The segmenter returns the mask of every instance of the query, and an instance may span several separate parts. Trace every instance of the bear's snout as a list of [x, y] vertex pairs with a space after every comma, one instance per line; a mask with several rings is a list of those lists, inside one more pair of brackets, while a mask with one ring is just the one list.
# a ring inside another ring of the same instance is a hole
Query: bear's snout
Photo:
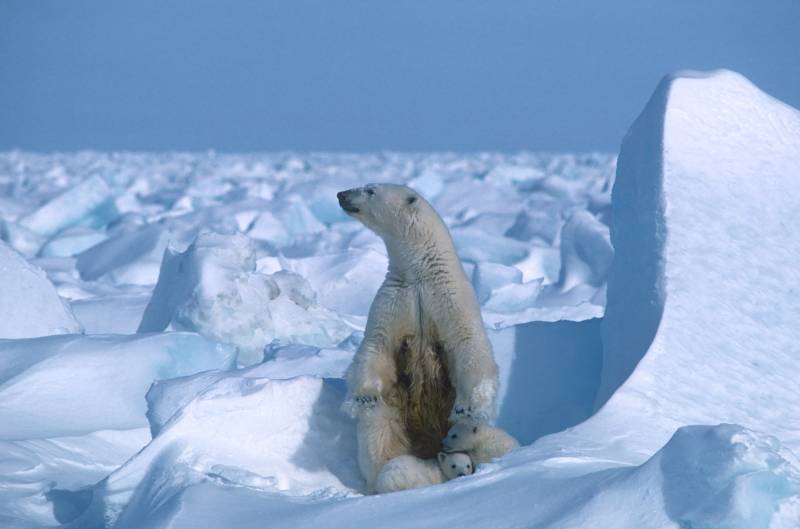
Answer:
[[337, 197], [340, 207], [345, 211], [349, 213], [357, 213], [360, 211], [359, 208], [352, 204], [351, 198], [354, 190], [350, 189], [352, 190], [347, 190], [338, 192]]

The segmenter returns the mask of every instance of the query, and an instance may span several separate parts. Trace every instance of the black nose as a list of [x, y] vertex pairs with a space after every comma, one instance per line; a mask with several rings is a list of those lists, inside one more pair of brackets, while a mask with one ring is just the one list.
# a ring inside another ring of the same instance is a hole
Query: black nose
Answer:
[[345, 199], [346, 195], [346, 191], [341, 191], [337, 193], [337, 198], [340, 202]]

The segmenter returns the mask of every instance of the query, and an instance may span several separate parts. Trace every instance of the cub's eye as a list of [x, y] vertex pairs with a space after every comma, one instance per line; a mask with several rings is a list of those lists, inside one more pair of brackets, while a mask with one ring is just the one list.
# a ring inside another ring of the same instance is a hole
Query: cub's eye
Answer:
[[468, 464], [466, 466], [467, 469], [469, 469], [472, 467], [470, 466], [472, 465]]
[[372, 189], [368, 189], [370, 188], [366, 189], [366, 194], [371, 197], [375, 195], [375, 191]]
[[457, 434], [452, 434], [451, 437], [453, 439], [457, 438], [458, 437]]
[[457, 465], [453, 464], [451, 466], [452, 469], [454, 469], [457, 467], [455, 466]]

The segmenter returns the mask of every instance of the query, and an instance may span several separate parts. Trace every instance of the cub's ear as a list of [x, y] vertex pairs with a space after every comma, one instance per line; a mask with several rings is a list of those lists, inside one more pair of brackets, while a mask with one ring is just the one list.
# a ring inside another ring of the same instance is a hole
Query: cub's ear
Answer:
[[416, 202], [417, 198], [418, 197], [413, 196], [409, 196], [406, 200], [407, 204], [410, 205], [414, 204]]
[[447, 456], [445, 452], [439, 452], [437, 455], [438, 460], [440, 464], [444, 463], [445, 460]]

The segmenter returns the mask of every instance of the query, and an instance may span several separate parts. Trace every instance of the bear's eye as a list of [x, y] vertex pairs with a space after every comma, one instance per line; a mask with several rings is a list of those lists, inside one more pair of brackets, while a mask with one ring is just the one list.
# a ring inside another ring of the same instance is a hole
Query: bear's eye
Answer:
[[454, 469], [457, 467], [455, 466], [457, 465], [453, 464], [451, 466], [452, 469]]
[[453, 439], [457, 438], [457, 434], [452, 434], [451, 437]]
[[416, 201], [416, 197], [415, 197], [412, 196], [407, 198], [407, 204], [411, 205], [412, 204]]
[[375, 195], [375, 191], [372, 189], [368, 189], [370, 188], [366, 189], [366, 194], [371, 197]]

